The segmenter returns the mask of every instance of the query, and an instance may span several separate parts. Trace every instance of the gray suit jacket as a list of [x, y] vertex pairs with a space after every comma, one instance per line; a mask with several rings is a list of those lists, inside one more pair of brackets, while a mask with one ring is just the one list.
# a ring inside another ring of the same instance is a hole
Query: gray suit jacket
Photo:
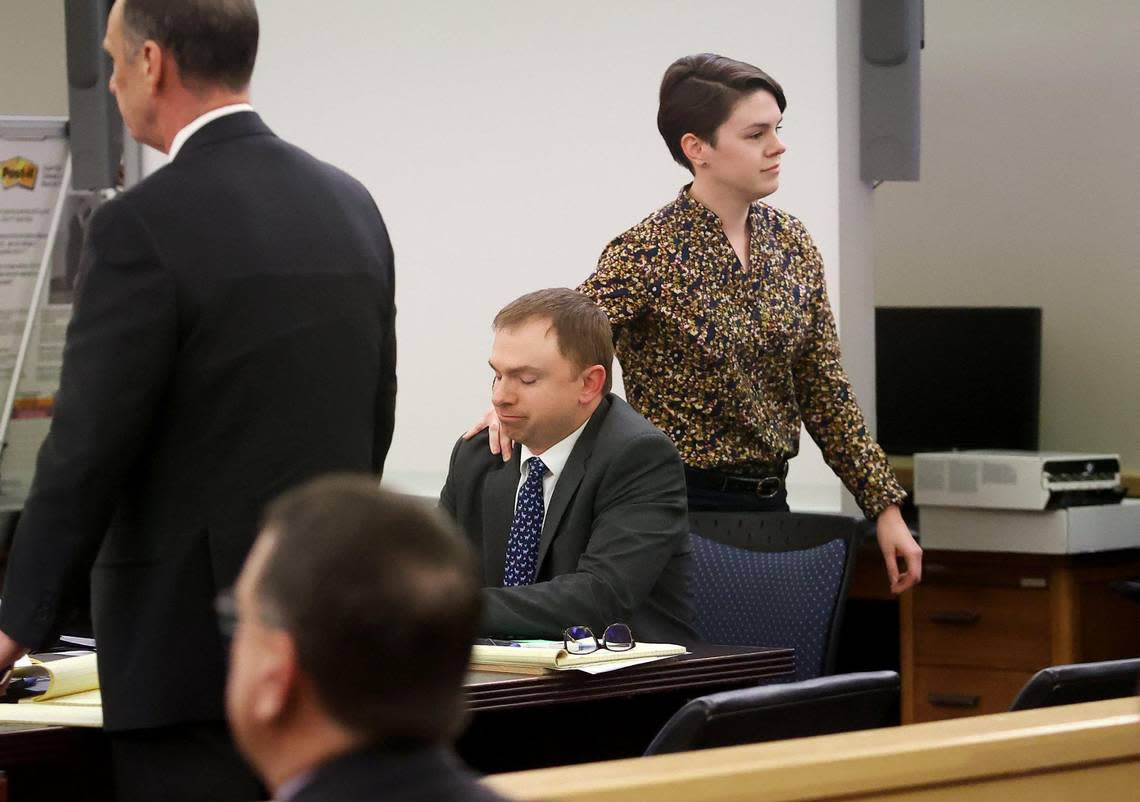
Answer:
[[560, 639], [566, 626], [587, 625], [599, 636], [610, 623], [628, 623], [637, 641], [687, 643], [696, 641], [689, 576], [691, 562], [683, 465], [670, 439], [612, 393], [604, 399], [584, 429], [555, 485], [541, 532], [536, 583], [529, 586], [502, 588], [505, 555], [520, 475], [518, 456], [506, 463], [488, 451], [486, 432], [469, 441], [460, 440], [453, 449], [448, 477], [441, 495], [441, 506], [457, 520], [479, 554], [485, 605], [481, 634], [494, 637], [530, 637]]

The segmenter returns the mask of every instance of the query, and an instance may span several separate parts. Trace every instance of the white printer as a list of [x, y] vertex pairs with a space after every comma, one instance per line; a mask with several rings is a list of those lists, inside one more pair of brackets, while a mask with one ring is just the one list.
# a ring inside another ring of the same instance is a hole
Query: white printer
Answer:
[[1057, 554], [1068, 554], [1140, 547], [1140, 502], [1131, 499], [1120, 504], [1123, 494], [1118, 455], [1019, 451], [963, 451], [914, 454], [914, 499], [919, 508], [919, 529], [924, 547], [934, 549]]
[[914, 455], [914, 500], [919, 507], [932, 505], [941, 506], [1019, 510], [1041, 510], [1120, 502], [1124, 495], [1118, 455], [1051, 452], [972, 450], [966, 451], [919, 453]]

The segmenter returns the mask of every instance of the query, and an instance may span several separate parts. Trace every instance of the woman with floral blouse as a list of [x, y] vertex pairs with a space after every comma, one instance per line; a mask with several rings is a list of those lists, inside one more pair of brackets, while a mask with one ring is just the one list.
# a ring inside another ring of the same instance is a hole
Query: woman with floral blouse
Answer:
[[[821, 256], [800, 220], [760, 201], [777, 190], [784, 145], [778, 134], [786, 101], [780, 84], [754, 66], [717, 55], [703, 54], [681, 58], [668, 68], [661, 84], [658, 127], [674, 159], [695, 176], [675, 199], [612, 241], [604, 250], [594, 273], [578, 288], [603, 306], [611, 321], [629, 403], [672, 438], [685, 463], [691, 510], [786, 510], [786, 462], [798, 453], [801, 421], [869, 519], [874, 519], [892, 590], [901, 593], [921, 579], [921, 553], [897, 507], [905, 496], [883, 453], [869, 433], [843, 369], [834, 320], [827, 297]], [[488, 415], [493, 450], [509, 454], [492, 413]]]

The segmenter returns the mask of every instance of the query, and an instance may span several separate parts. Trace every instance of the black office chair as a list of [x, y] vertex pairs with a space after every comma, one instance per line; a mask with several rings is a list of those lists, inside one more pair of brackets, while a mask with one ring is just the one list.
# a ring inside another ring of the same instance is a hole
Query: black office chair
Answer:
[[1137, 694], [1140, 677], [1140, 658], [1055, 666], [1039, 670], [1020, 691], [1010, 707], [1011, 711], [1032, 709], [1127, 697]]
[[899, 675], [892, 671], [836, 675], [797, 682], [740, 689], [703, 696], [690, 701], [664, 725], [644, 754], [651, 755], [894, 726], [899, 724]]
[[796, 681], [833, 673], [841, 621], [859, 539], [865, 520], [839, 515], [788, 513], [740, 513], [694, 512], [689, 514], [693, 546], [693, 576], [697, 633], [704, 642], [725, 645], [794, 646], [796, 662]]

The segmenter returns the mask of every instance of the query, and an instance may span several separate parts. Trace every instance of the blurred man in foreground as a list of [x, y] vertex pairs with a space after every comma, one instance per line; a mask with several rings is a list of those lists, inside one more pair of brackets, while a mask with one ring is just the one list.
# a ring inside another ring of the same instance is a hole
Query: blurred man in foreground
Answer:
[[456, 531], [433, 510], [409, 498], [382, 492], [368, 478], [343, 475], [316, 480], [286, 494], [269, 508], [263, 529], [238, 580], [232, 606], [222, 601], [218, 611], [235, 626], [226, 710], [239, 747], [281, 802], [333, 802], [376, 799], [491, 802], [501, 798], [478, 784], [447, 746], [466, 718], [461, 687], [480, 611], [480, 599], [471, 554]]

